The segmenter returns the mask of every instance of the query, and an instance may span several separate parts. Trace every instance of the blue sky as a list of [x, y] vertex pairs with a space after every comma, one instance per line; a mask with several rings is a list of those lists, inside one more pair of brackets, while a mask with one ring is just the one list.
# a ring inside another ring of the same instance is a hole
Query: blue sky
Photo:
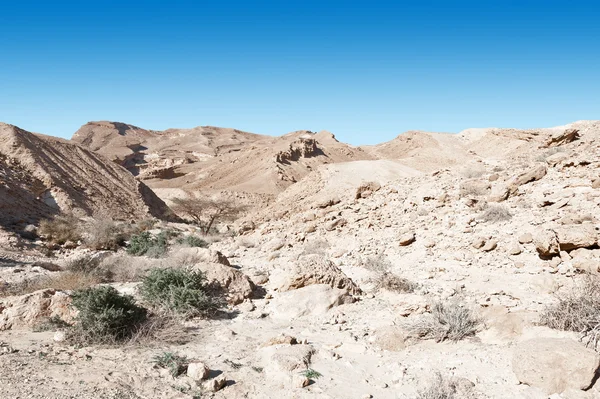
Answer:
[[87, 120], [121, 121], [150, 129], [207, 125], [231, 127], [258, 133], [277, 135], [300, 129], [333, 131], [340, 140], [360, 145], [386, 141], [409, 129], [454, 132], [470, 127], [546, 127], [583, 119], [600, 119], [600, 5], [582, 1], [383, 1], [161, 1], [22, 1], [3, 2], [0, 14], [0, 120], [29, 130], [68, 138]]

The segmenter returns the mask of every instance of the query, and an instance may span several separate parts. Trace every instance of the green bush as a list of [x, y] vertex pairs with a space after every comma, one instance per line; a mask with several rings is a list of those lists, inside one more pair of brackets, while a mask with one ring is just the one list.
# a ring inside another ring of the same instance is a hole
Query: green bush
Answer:
[[148, 232], [142, 232], [142, 233], [132, 236], [127, 247], [127, 253], [131, 255], [138, 256], [146, 255], [150, 257], [156, 258], [160, 257], [166, 253], [168, 248], [168, 238], [166, 233], [162, 232], [155, 236]]
[[110, 343], [130, 338], [147, 318], [147, 310], [135, 304], [133, 297], [126, 295], [121, 295], [115, 288], [108, 286], [90, 288], [74, 292], [72, 296], [72, 304], [79, 312], [72, 334], [72, 338], [85, 343]]
[[190, 235], [177, 239], [177, 243], [183, 245], [190, 247], [197, 247], [204, 248], [208, 247], [209, 244], [204, 240], [196, 236]]
[[185, 356], [181, 356], [171, 352], [163, 352], [162, 354], [155, 356], [153, 360], [155, 364], [155, 367], [159, 367], [161, 368], [168, 369], [173, 377], [176, 377], [184, 373], [187, 369], [189, 361]]
[[204, 315], [215, 310], [219, 307], [218, 301], [213, 297], [207, 293], [204, 276], [201, 272], [179, 269], [168, 268], [164, 269], [152, 269], [143, 280], [140, 290], [142, 297], [152, 305], [167, 311], [171, 311], [189, 316]]

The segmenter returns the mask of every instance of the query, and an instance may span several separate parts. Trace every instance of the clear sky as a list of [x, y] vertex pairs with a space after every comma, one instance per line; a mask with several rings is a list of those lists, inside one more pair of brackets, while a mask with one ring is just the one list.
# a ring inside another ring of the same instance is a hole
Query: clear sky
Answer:
[[81, 125], [91, 120], [108, 120], [124, 122], [150, 129], [212, 125], [276, 135], [299, 129], [332, 131], [339, 139], [356, 145], [386, 141], [409, 129], [454, 132], [470, 127], [547, 127], [584, 119], [600, 119], [600, 6], [597, 2], [544, 0], [412, 1], [250, 1], [33, 1], [3, 1], [0, 13], [0, 120], [29, 130], [69, 138]]

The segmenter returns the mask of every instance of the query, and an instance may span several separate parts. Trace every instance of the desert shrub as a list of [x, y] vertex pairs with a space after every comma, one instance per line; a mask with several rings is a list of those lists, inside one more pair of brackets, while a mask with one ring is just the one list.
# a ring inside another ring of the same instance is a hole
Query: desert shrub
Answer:
[[486, 173], [486, 170], [484, 166], [479, 164], [472, 164], [466, 166], [460, 170], [460, 174], [464, 177], [468, 179], [480, 178], [482, 176]]
[[156, 259], [151, 259], [144, 257], [136, 257], [123, 254], [119, 254], [107, 258], [102, 261], [101, 268], [108, 271], [111, 276], [111, 280], [115, 282], [140, 282], [149, 270], [157, 267], [161, 267], [165, 262], [164, 260]]
[[302, 375], [306, 378], [310, 379], [315, 380], [323, 376], [322, 375], [322, 374], [315, 370], [310, 368], [306, 368], [308, 369], [302, 371], [301, 374]]
[[133, 297], [121, 294], [111, 286], [99, 286], [101, 287], [90, 288], [74, 292], [72, 296], [72, 304], [79, 312], [74, 326], [70, 333], [70, 338], [76, 341], [84, 343], [112, 343], [122, 341], [132, 337], [137, 329], [147, 318], [147, 310], [135, 304]]
[[437, 372], [432, 380], [429, 384], [425, 389], [421, 390], [417, 393], [417, 399], [457, 399], [457, 384], [455, 380], [444, 377], [441, 373]]
[[159, 314], [153, 314], [145, 321], [139, 324], [129, 339], [128, 343], [134, 345], [151, 345], [155, 344], [164, 345], [165, 343], [178, 344], [184, 344], [189, 341], [189, 335], [186, 328], [181, 322], [180, 318], [167, 314], [161, 313]]
[[481, 217], [484, 221], [489, 222], [494, 222], [492, 223], [509, 220], [513, 217], [509, 210], [505, 206], [499, 205], [492, 205], [485, 209]]
[[207, 242], [199, 237], [192, 235], [187, 235], [187, 236], [179, 238], [177, 241], [178, 244], [183, 245], [189, 247], [195, 247], [206, 248], [210, 245]]
[[188, 316], [205, 315], [217, 309], [219, 305], [217, 300], [210, 295], [205, 284], [205, 277], [201, 272], [182, 269], [167, 268], [163, 269], [152, 269], [142, 281], [140, 292], [143, 298], [149, 303], [156, 307], [166, 311], [170, 311]]
[[546, 307], [541, 314], [540, 319], [540, 324], [556, 329], [566, 331], [573, 331], [582, 333], [582, 338], [587, 345], [591, 345], [596, 349], [600, 336], [600, 280], [597, 278], [589, 277], [581, 283], [577, 285], [568, 293], [559, 297], [557, 302]]
[[115, 222], [109, 219], [102, 219], [100, 220], [95, 220], [87, 225], [86, 228], [87, 236], [84, 241], [88, 247], [97, 250], [111, 250], [115, 251], [124, 245], [129, 235], [126, 227]]
[[85, 275], [93, 277], [99, 281], [97, 282], [110, 282], [113, 276], [112, 271], [102, 267], [102, 259], [97, 256], [86, 255], [81, 257], [75, 258], [67, 261], [65, 269], [72, 273]]
[[176, 353], [170, 352], [164, 352], [152, 358], [155, 365], [155, 367], [167, 369], [174, 378], [186, 372], [189, 362], [189, 360], [184, 356], [177, 355]]
[[392, 266], [391, 262], [388, 259], [384, 254], [381, 254], [377, 256], [368, 256], [362, 259], [361, 266], [367, 269], [375, 272], [384, 273], [388, 271]]
[[375, 283], [375, 289], [379, 290], [383, 289], [399, 293], [408, 293], [413, 292], [417, 287], [417, 285], [405, 278], [400, 277], [390, 272], [384, 272], [375, 277], [373, 282]]
[[469, 180], [462, 183], [459, 188], [461, 197], [468, 196], [477, 196], [475, 197], [487, 195], [490, 191], [490, 187], [489, 183], [477, 180]]
[[40, 221], [38, 232], [41, 235], [49, 242], [60, 245], [64, 244], [68, 241], [76, 242], [81, 239], [79, 224], [79, 219], [73, 215], [59, 215], [51, 219], [45, 219]]
[[481, 322], [468, 307], [462, 305], [455, 301], [448, 303], [439, 302], [434, 304], [430, 315], [424, 315], [420, 320], [408, 326], [408, 330], [413, 334], [423, 338], [432, 338], [439, 342], [446, 340], [458, 341], [464, 338], [475, 334]]
[[168, 248], [168, 238], [166, 233], [162, 232], [155, 236], [146, 231], [131, 237], [129, 244], [127, 247], [127, 253], [131, 255], [138, 256], [146, 255], [153, 258], [157, 258], [160, 257], [166, 253]]

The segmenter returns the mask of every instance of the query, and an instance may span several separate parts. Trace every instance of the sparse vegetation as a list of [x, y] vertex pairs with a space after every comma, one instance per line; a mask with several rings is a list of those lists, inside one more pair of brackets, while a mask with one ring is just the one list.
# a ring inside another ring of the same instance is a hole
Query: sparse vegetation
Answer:
[[446, 340], [457, 341], [475, 334], [481, 323], [480, 319], [476, 317], [471, 309], [455, 301], [445, 304], [440, 302], [433, 304], [430, 315], [425, 315], [415, 322], [407, 326], [408, 330], [414, 335], [421, 338], [434, 338], [438, 343]]
[[600, 338], [600, 282], [599, 278], [589, 277], [584, 281], [576, 286], [568, 293], [559, 297], [557, 302], [545, 308], [540, 317], [540, 323], [554, 329], [578, 332], [582, 334], [582, 338], [588, 346], [591, 346], [597, 349]]
[[79, 229], [79, 219], [73, 215], [59, 215], [51, 219], [45, 219], [41, 221], [37, 232], [44, 237], [48, 241], [54, 244], [62, 245], [68, 242], [76, 242], [82, 238]]
[[201, 272], [170, 268], [163, 269], [152, 269], [143, 280], [140, 290], [142, 297], [150, 304], [160, 309], [188, 316], [206, 315], [218, 309], [219, 305], [219, 301], [208, 293], [208, 290], [205, 284], [205, 277]]
[[177, 377], [185, 372], [189, 364], [189, 360], [185, 356], [181, 356], [175, 353], [169, 352], [164, 352], [152, 358], [154, 363], [155, 363], [155, 367], [167, 369], [173, 377]]
[[306, 378], [314, 380], [319, 378], [322, 377], [322, 374], [315, 370], [310, 368], [307, 369], [302, 371], [301, 374]]
[[99, 219], [87, 224], [86, 229], [87, 236], [84, 241], [89, 248], [96, 250], [111, 250], [115, 251], [124, 245], [129, 235], [126, 228], [121, 224], [119, 224], [109, 219]]
[[417, 399], [458, 399], [457, 394], [457, 386], [456, 382], [452, 379], [445, 378], [440, 372], [436, 372], [433, 379], [425, 389], [421, 390], [417, 393]]
[[79, 311], [75, 324], [70, 332], [70, 338], [76, 342], [89, 343], [113, 343], [126, 340], [132, 337], [142, 323], [147, 320], [147, 310], [135, 304], [133, 297], [121, 294], [111, 286], [100, 286], [74, 292], [72, 296], [72, 305]]
[[98, 256], [93, 256], [88, 255], [69, 260], [66, 265], [66, 270], [72, 273], [91, 277], [99, 282], [111, 282], [113, 276], [110, 270], [102, 267], [102, 259]]
[[174, 199], [172, 209], [179, 215], [190, 220], [200, 228], [203, 234], [208, 234], [217, 222], [226, 222], [235, 220], [245, 211], [245, 207], [236, 203], [230, 199], [222, 198], [192, 197], [187, 198], [180, 198]]
[[199, 237], [192, 235], [187, 235], [187, 236], [179, 238], [177, 241], [178, 244], [183, 245], [189, 247], [193, 247], [206, 248], [209, 246], [208, 242], [207, 242]]
[[499, 205], [491, 205], [485, 209], [481, 217], [484, 221], [496, 223], [497, 222], [509, 220], [513, 217], [509, 210], [505, 206]]
[[70, 327], [70, 325], [64, 321], [58, 316], [52, 316], [41, 322], [33, 326], [32, 330], [35, 332], [54, 331]]
[[395, 292], [400, 293], [408, 293], [413, 292], [417, 287], [417, 285], [405, 278], [400, 277], [390, 272], [383, 272], [374, 279], [375, 287], [376, 290], [384, 289]]

